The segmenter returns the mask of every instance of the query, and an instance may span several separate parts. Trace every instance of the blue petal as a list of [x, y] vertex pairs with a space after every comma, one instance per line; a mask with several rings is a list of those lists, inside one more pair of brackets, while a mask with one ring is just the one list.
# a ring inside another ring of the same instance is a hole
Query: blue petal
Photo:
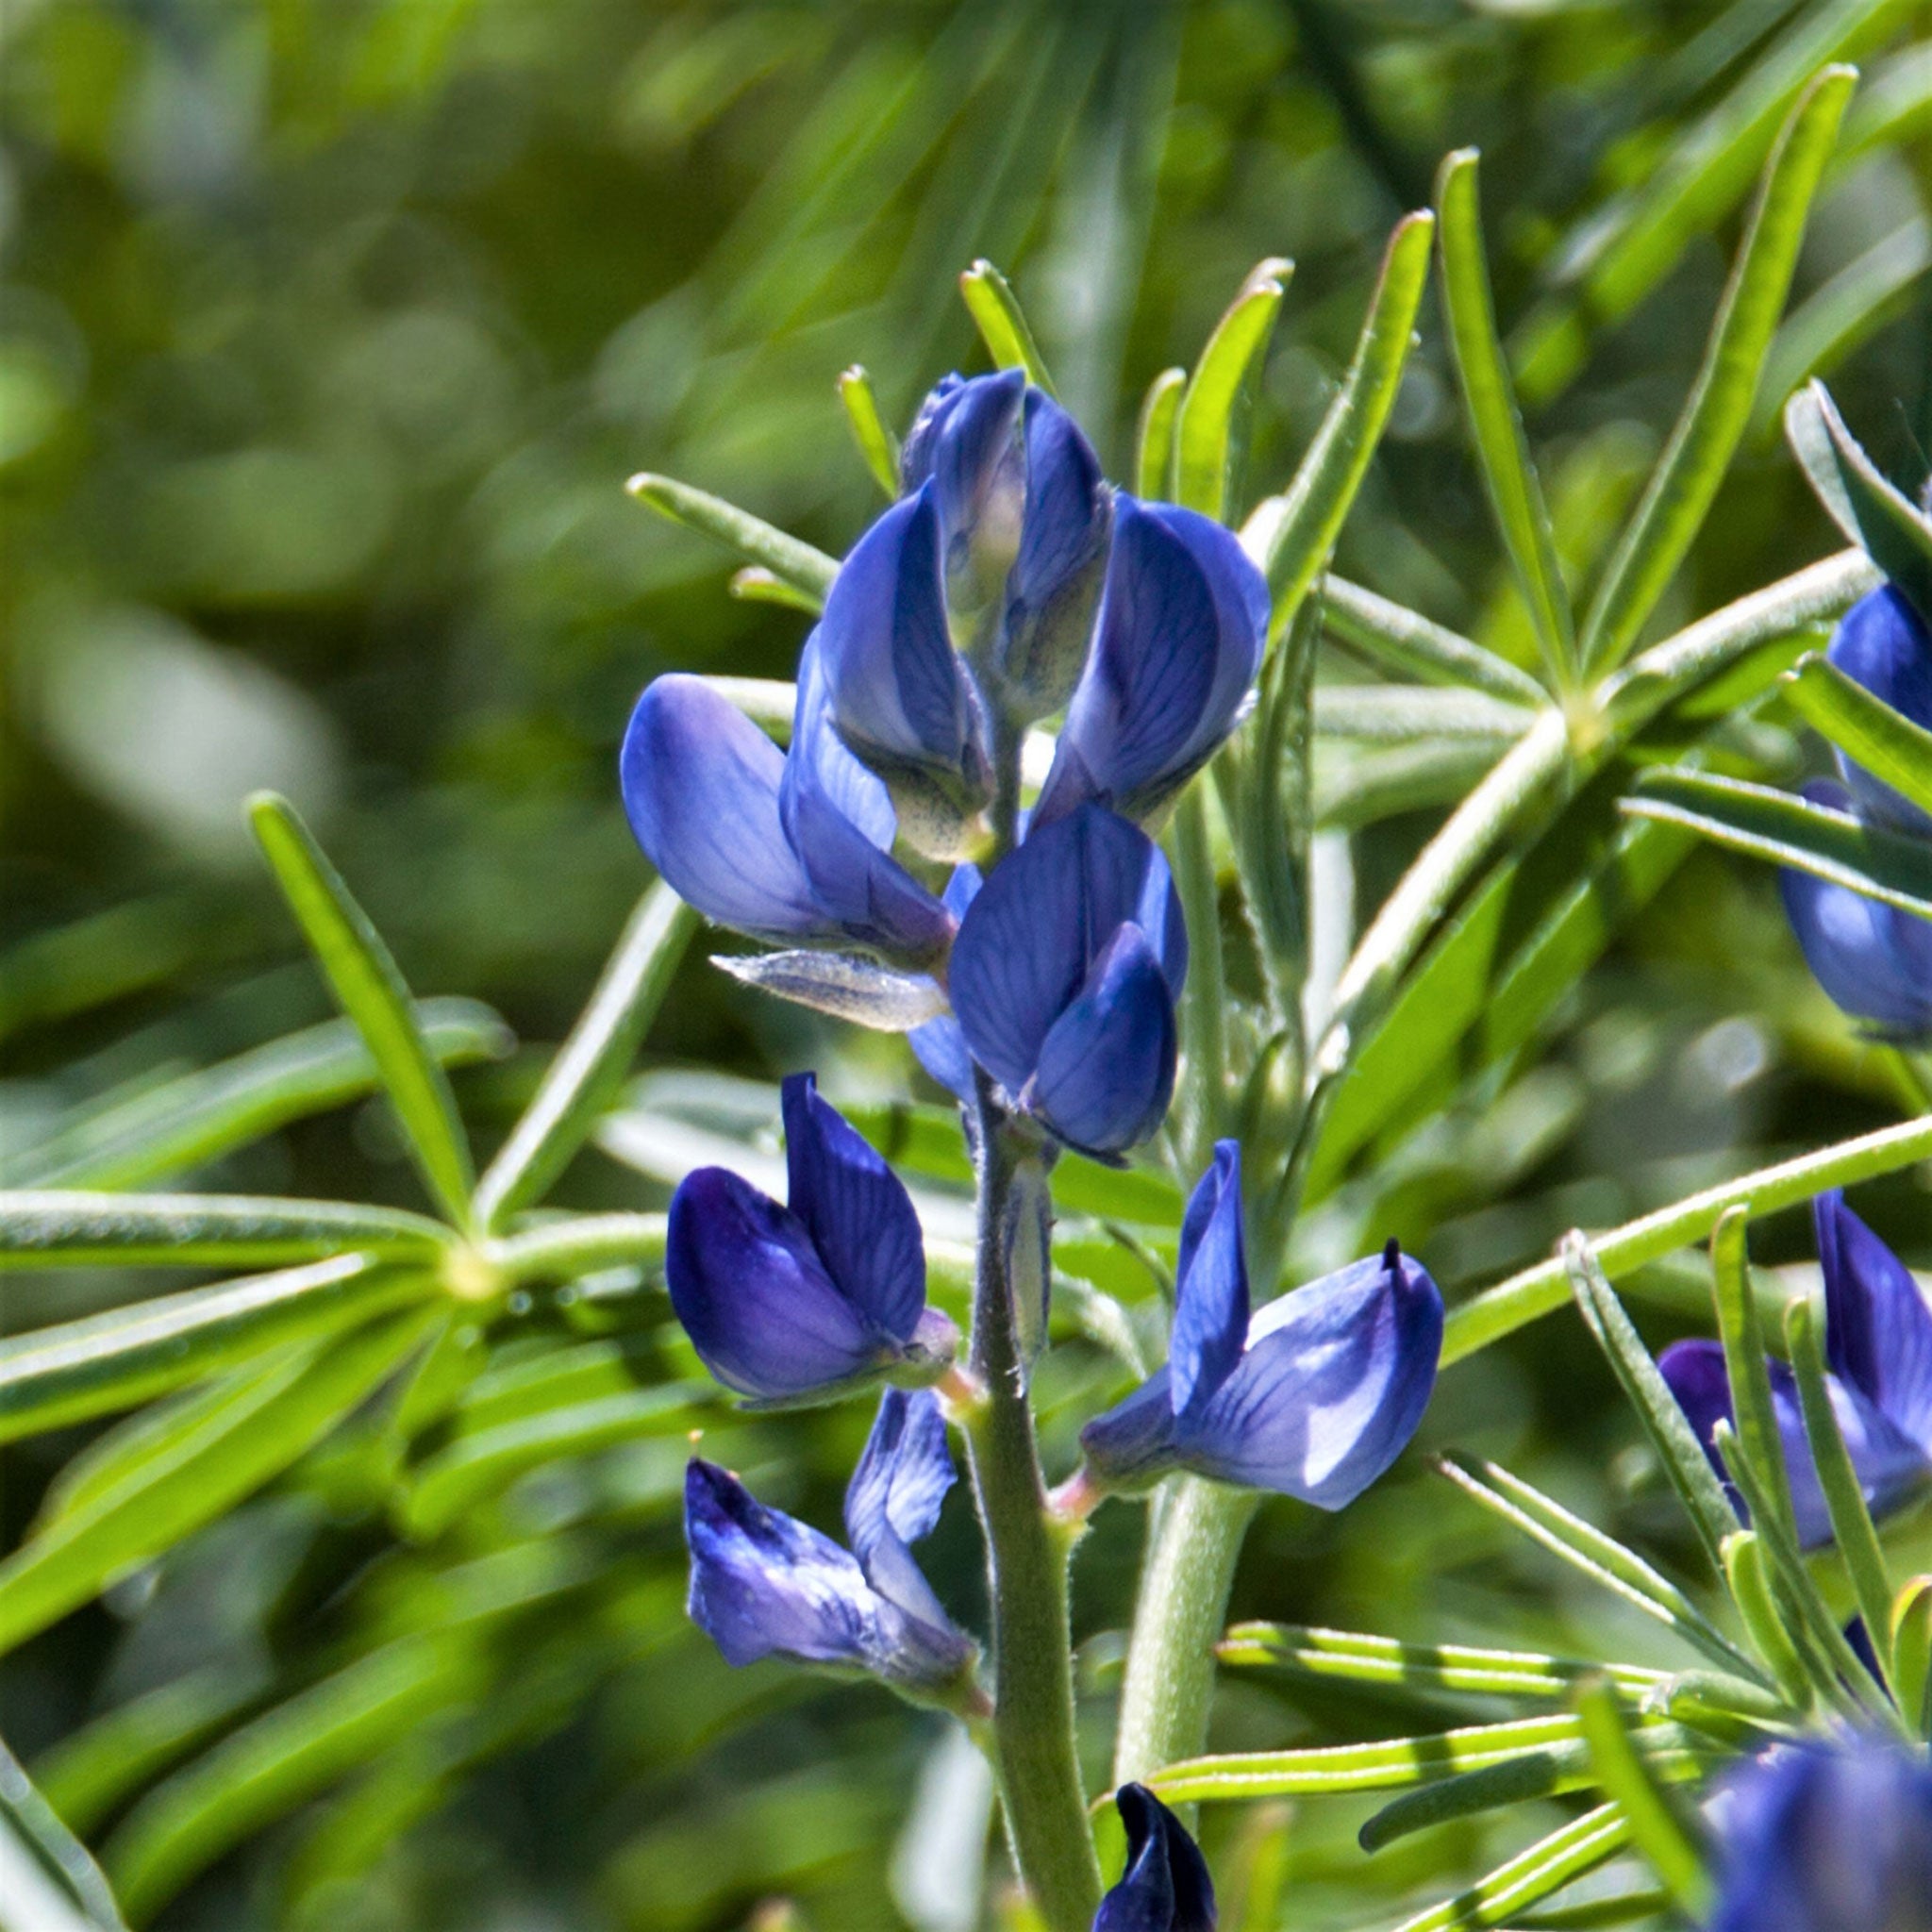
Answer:
[[1241, 1185], [1240, 1142], [1226, 1139], [1217, 1144], [1213, 1159], [1191, 1197], [1182, 1226], [1176, 1280], [1175, 1309], [1170, 1350], [1171, 1399], [1174, 1411], [1191, 1421], [1227, 1377], [1243, 1353], [1250, 1323], [1250, 1298], [1245, 1258]]
[[1108, 1487], [1124, 1489], [1141, 1486], [1177, 1466], [1180, 1455], [1179, 1434], [1170, 1390], [1170, 1371], [1165, 1365], [1112, 1408], [1090, 1420], [1079, 1432], [1083, 1455], [1095, 1474]]
[[777, 799], [785, 758], [765, 735], [724, 698], [697, 678], [675, 674], [654, 680], [639, 700], [626, 733], [620, 762], [622, 791], [634, 834], [646, 855], [676, 892], [708, 919], [742, 932], [779, 942], [839, 938], [840, 926], [827, 918], [782, 828]]
[[874, 1324], [827, 1274], [803, 1221], [725, 1169], [704, 1168], [688, 1174], [673, 1196], [667, 1230], [665, 1275], [675, 1309], [701, 1357], [720, 1381], [741, 1393], [764, 1400], [787, 1399], [819, 1391], [890, 1362], [897, 1353], [897, 1336]]
[[[971, 1104], [974, 1098], [973, 1064], [963, 1032], [956, 1019], [947, 1015], [910, 1030], [907, 1037], [917, 1060], [928, 1075], [963, 1104]], [[943, 906], [956, 922], [961, 920], [984, 882], [979, 867], [966, 862], [956, 867], [941, 896]]]
[[1391, 1245], [1383, 1256], [1361, 1260], [1264, 1307], [1251, 1328], [1245, 1355], [1192, 1426], [1181, 1428], [1183, 1460], [1196, 1472], [1244, 1486], [1278, 1491], [1328, 1509], [1340, 1509], [1392, 1464], [1418, 1426], [1435, 1381], [1443, 1324], [1442, 1298], [1426, 1271]]
[[1258, 670], [1269, 621], [1267, 584], [1230, 532], [1194, 512], [1167, 506], [1144, 506], [1124, 495], [1118, 500], [1096, 642], [1069, 707], [1055, 762], [1036, 809], [1036, 824], [1056, 819], [1090, 798], [1136, 820], [1155, 815], [1231, 732]]
[[1875, 1736], [1854, 1736], [1834, 1746], [1807, 1741], [1782, 1746], [1739, 1771], [1713, 1810], [1721, 1824], [1720, 1896], [1708, 1932], [1891, 1932], [1932, 1925], [1932, 1773], [1920, 1757]]
[[1074, 1147], [1106, 1158], [1150, 1140], [1166, 1116], [1175, 1079], [1178, 1036], [1174, 999], [1157, 957], [1141, 928], [1131, 924], [1120, 926], [1091, 972], [1087, 984], [1058, 1019], [1041, 1043], [1036, 1072], [1020, 1100], [1061, 1139]]
[[943, 1629], [950, 1622], [911, 1557], [908, 1546], [925, 1536], [936, 1524], [943, 1499], [956, 1479], [940, 1403], [932, 1391], [888, 1389], [845, 1495], [844, 1517], [849, 1542], [873, 1588], [909, 1613]]
[[901, 489], [909, 494], [931, 477], [939, 432], [958, 404], [959, 394], [966, 385], [963, 378], [956, 371], [941, 378], [923, 400], [902, 442], [900, 460]]
[[1909, 1270], [1844, 1203], [1842, 1191], [1834, 1190], [1814, 1199], [1813, 1213], [1824, 1285], [1827, 1355], [1830, 1366], [1902, 1432], [1932, 1455], [1932, 1315]]
[[[1903, 593], [1888, 584], [1861, 598], [1842, 619], [1826, 651], [1827, 659], [1859, 685], [1924, 729], [1932, 729], [1932, 633]], [[1932, 817], [1839, 751], [1838, 763], [1862, 811], [1895, 829], [1932, 835]]]
[[889, 856], [896, 821], [887, 787], [848, 751], [832, 727], [815, 633], [801, 656], [792, 741], [779, 790], [780, 821], [824, 911], [850, 938], [899, 958], [928, 961], [945, 952], [955, 923], [935, 896]]
[[1020, 548], [1022, 521], [1025, 504], [1024, 459], [1019, 428], [1026, 378], [1017, 368], [974, 378], [956, 391], [933, 438], [931, 463], [947, 591], [968, 612], [984, 606], [1001, 588]]
[[1101, 951], [1124, 924], [1139, 924], [1175, 996], [1186, 972], [1186, 930], [1166, 861], [1144, 834], [1113, 815], [1090, 806], [1029, 833], [1025, 842], [994, 870], [961, 921], [948, 976], [954, 1007], [974, 1058], [1015, 1097], [1031, 1078], [1049, 1030], [1084, 987]]
[[830, 1281], [874, 1332], [905, 1342], [910, 1340], [925, 1304], [926, 1286], [922, 1230], [908, 1193], [885, 1160], [816, 1091], [813, 1074], [790, 1075], [782, 1084], [781, 1101], [786, 1135], [790, 1210], [803, 1227]]
[[1121, 1881], [1107, 1894], [1093, 1922], [1093, 1932], [1215, 1932], [1216, 1906], [1210, 1874], [1197, 1845], [1177, 1819], [1149, 1790], [1135, 1783], [1119, 1789], [1114, 1799], [1127, 1837], [1127, 1861]]
[[877, 1602], [854, 1557], [807, 1524], [759, 1505], [735, 1477], [714, 1465], [694, 1457], [687, 1467], [685, 1505], [686, 1533], [691, 1562], [687, 1613], [713, 1639], [728, 1663], [739, 1667], [776, 1652], [812, 1662], [866, 1666], [877, 1656], [882, 1642]]

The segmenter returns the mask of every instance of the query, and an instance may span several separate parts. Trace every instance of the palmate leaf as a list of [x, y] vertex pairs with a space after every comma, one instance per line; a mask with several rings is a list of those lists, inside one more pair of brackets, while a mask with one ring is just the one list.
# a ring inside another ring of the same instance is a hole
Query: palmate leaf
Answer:
[[1510, 704], [1538, 707], [1547, 695], [1536, 679], [1508, 660], [1414, 611], [1330, 572], [1320, 581], [1324, 621], [1329, 635], [1341, 643], [1409, 678], [1481, 691]]
[[820, 608], [838, 571], [838, 560], [721, 498], [668, 477], [641, 472], [629, 479], [625, 488], [638, 500], [668, 519], [718, 541], [792, 587]]
[[1249, 420], [1292, 264], [1283, 258], [1268, 258], [1252, 270], [1208, 338], [1180, 402], [1174, 433], [1174, 501], [1220, 521], [1227, 521], [1237, 508], [1245, 456]]

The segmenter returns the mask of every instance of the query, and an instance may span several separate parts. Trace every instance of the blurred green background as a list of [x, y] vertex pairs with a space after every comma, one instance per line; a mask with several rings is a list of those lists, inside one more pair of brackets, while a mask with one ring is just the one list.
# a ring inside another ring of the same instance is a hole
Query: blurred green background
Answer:
[[[324, 1019], [330, 1009], [244, 835], [240, 799], [271, 784], [304, 808], [421, 991], [487, 1001], [520, 1042], [458, 1078], [485, 1139], [507, 1125], [648, 877], [617, 807], [613, 754], [637, 690], [674, 665], [787, 676], [805, 620], [724, 594], [732, 560], [627, 500], [622, 480], [645, 466], [715, 490], [839, 553], [877, 506], [832, 388], [859, 360], [898, 422], [944, 371], [979, 365], [954, 278], [982, 254], [1010, 274], [1068, 400], [1118, 476], [1146, 381], [1192, 352], [1257, 258], [1296, 261], [1253, 444], [1256, 493], [1284, 478], [1345, 367], [1384, 239], [1452, 146], [1478, 143], [1497, 296], [1572, 571], [1587, 581], [1690, 382], [1752, 179], [1784, 105], [1826, 58], [1866, 66], [1752, 435], [1663, 620], [1666, 628], [1837, 547], [1775, 435], [1775, 403], [1817, 368], [1881, 462], [1916, 480], [1932, 437], [1932, 8], [1868, 0], [1089, 0], [748, 6], [645, 0], [4, 0], [0, 53], [0, 1163], [22, 1160], [74, 1111]], [[98, 1836], [244, 1718], [358, 1667], [336, 1747], [163, 1914], [166, 1928], [777, 1928], [788, 1897], [816, 1928], [976, 1925], [974, 1782], [927, 1724], [871, 1690], [725, 1668], [682, 1622], [676, 1441], [549, 1467], [430, 1551], [397, 1543], [341, 1459], [315, 1458], [277, 1490], [0, 1665], [0, 1727]], [[1770, 1155], [1895, 1117], [1905, 1098], [1890, 1056], [1858, 1042], [1806, 980], [1766, 874], [1695, 855], [1541, 1037], [1354, 1186], [1307, 1238], [1345, 1246], [1372, 1220], [1420, 1250], [1452, 1294], [1535, 1256], [1570, 1223], [1606, 1224]], [[1274, 1506], [1248, 1546], [1236, 1612], [1645, 1654], [1649, 1643], [1441, 1497], [1413, 1458], [1341, 1523]], [[1529, 647], [1466, 449], [1442, 335], [1426, 308], [1422, 341], [1339, 559], [1346, 574], [1520, 658]], [[1600, 1366], [1563, 1317], [1446, 1378], [1424, 1438], [1498, 1454], [1641, 1536], [1668, 1523]], [[709, 971], [696, 948], [648, 1044], [647, 1064], [769, 1077], [814, 1063], [836, 1092], [914, 1092], [903, 1050], [766, 1002]], [[1293, 1924], [1375, 1925], [1482, 1854], [1477, 1826], [1447, 1827], [1365, 1860], [1335, 1804], [1291, 1827]], [[1328, 743], [1322, 792], [1370, 908], [1479, 765]], [[300, 1123], [198, 1177], [210, 1186], [416, 1203], [396, 1135], [373, 1102]], [[848, 1410], [717, 1432], [767, 1498], [828, 1525], [865, 1418]], [[1075, 1572], [1098, 1781], [1141, 1515], [1103, 1513]], [[1442, 1712], [1336, 1704], [1254, 1679], [1225, 1693], [1217, 1734], [1236, 1745], [1416, 1728]], [[154, 1284], [8, 1276], [8, 1328]], [[9, 1547], [78, 1431], [0, 1456]], [[1062, 1458], [1104, 1373], [1075, 1347], [1051, 1357], [1049, 1442]], [[662, 1187], [591, 1153], [563, 1190], [574, 1206], [660, 1204]], [[1914, 1259], [1932, 1258], [1923, 1185], [1908, 1175], [1860, 1202]], [[929, 1567], [962, 1618], [980, 1611], [971, 1525], [950, 1509]], [[1238, 1876], [1267, 1833], [1230, 1812], [1209, 1820], [1209, 1849]], [[1807, 754], [1774, 719], [1757, 751], [1785, 775]], [[1766, 1229], [1760, 1259], [1804, 1259], [1801, 1224]]]

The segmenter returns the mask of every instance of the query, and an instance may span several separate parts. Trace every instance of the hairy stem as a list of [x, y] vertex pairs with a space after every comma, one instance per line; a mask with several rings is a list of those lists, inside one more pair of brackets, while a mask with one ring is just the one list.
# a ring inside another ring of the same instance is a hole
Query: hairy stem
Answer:
[[1015, 1225], [1046, 1202], [1043, 1177], [1024, 1172], [1040, 1158], [1018, 1141], [981, 1074], [978, 1097], [978, 1249], [970, 1366], [985, 1393], [966, 1423], [973, 1479], [988, 1547], [995, 1708], [992, 1724], [994, 1753], [1010, 1843], [1023, 1877], [1050, 1932], [1088, 1932], [1101, 1895], [1100, 1871], [1085, 1812], [1075, 1740], [1068, 1586], [1069, 1542], [1051, 1521], [1026, 1391], [1026, 1362], [1014, 1292], [1039, 1293], [1024, 1257], [1016, 1284], [1015, 1255], [1044, 1239], [1044, 1229]]

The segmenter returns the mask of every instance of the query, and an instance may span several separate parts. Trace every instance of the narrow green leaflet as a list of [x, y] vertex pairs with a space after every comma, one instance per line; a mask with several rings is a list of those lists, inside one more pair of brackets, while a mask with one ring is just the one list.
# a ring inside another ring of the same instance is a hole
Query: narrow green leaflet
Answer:
[[666, 519], [714, 539], [812, 598], [823, 600], [838, 572], [838, 560], [724, 500], [672, 478], [641, 472], [628, 479], [625, 487], [630, 494]]
[[747, 565], [735, 572], [727, 581], [727, 594], [738, 600], [770, 604], [815, 616], [823, 610], [824, 599], [780, 577], [762, 566]]
[[1770, 1561], [1761, 1537], [1755, 1531], [1741, 1530], [1724, 1540], [1724, 1556], [1727, 1584], [1749, 1640], [1794, 1712], [1805, 1713], [1813, 1707], [1821, 1687], [1805, 1657], [1801, 1656], [1785, 1624], [1773, 1587]]
[[1318, 736], [1371, 743], [1406, 743], [1420, 741], [1477, 740], [1498, 753], [1526, 731], [1537, 712], [1521, 705], [1505, 703], [1477, 692], [1380, 684], [1320, 684], [1313, 693], [1313, 725]]
[[1717, 1574], [1723, 1575], [1723, 1543], [1740, 1524], [1707, 1454], [1636, 1330], [1585, 1237], [1574, 1232], [1563, 1242], [1563, 1257], [1578, 1308], [1637, 1413], [1665, 1472], [1692, 1523]]
[[1534, 677], [1505, 658], [1407, 608], [1329, 572], [1321, 579], [1323, 616], [1329, 635], [1349, 648], [1403, 675], [1436, 684], [1469, 687], [1516, 705], [1541, 706], [1548, 696]]
[[275, 875], [340, 1006], [358, 1027], [375, 1058], [414, 1158], [437, 1205], [457, 1225], [467, 1224], [473, 1173], [470, 1153], [446, 1076], [416, 1025], [407, 988], [382, 940], [290, 804], [273, 793], [258, 793], [248, 803], [251, 822]]
[[1190, 938], [1191, 969], [1178, 1004], [1180, 1056], [1172, 1128], [1181, 1151], [1184, 1170], [1194, 1171], [1210, 1158], [1213, 1143], [1226, 1134], [1228, 1103], [1227, 1000], [1219, 908], [1219, 883], [1208, 839], [1207, 789], [1193, 784], [1182, 795], [1169, 829], [1168, 845], [1174, 877]]
[[1164, 370], [1154, 378], [1144, 397], [1139, 416], [1136, 434], [1135, 493], [1144, 501], [1167, 500], [1172, 496], [1176, 421], [1188, 382], [1187, 371], [1177, 367]]
[[91, 1855], [33, 1783], [4, 1743], [0, 1743], [0, 1923], [12, 1932], [120, 1932], [123, 1923], [114, 1896]]
[[1783, 695], [1791, 708], [1857, 762], [1924, 809], [1932, 810], [1932, 734], [1872, 694], [1820, 654], [1806, 654], [1784, 680]]
[[900, 490], [898, 441], [886, 425], [868, 371], [856, 363], [841, 374], [836, 387], [856, 443], [866, 465], [889, 500], [896, 498]]
[[433, 1275], [351, 1254], [298, 1268], [163, 1296], [0, 1341], [0, 1442], [135, 1406], [279, 1344], [325, 1336], [441, 1293]]
[[1486, 1932], [1507, 1924], [1526, 1909], [1615, 1856], [1630, 1841], [1630, 1829], [1619, 1807], [1611, 1802], [1599, 1807], [1556, 1831], [1499, 1867], [1464, 1892], [1402, 1923], [1394, 1932]]
[[1268, 578], [1274, 601], [1274, 631], [1278, 635], [1290, 623], [1324, 567], [1387, 422], [1413, 339], [1415, 318], [1427, 280], [1434, 216], [1422, 210], [1404, 217], [1392, 233], [1351, 369], [1286, 492], [1260, 503], [1242, 527], [1241, 540]]
[[1626, 811], [1680, 824], [1733, 850], [1794, 868], [1932, 920], [1932, 855], [1924, 842], [1869, 825], [1850, 812], [1837, 810], [1772, 788], [1674, 767], [1645, 774], [1640, 791], [1624, 803]]
[[48, 1867], [25, 1834], [0, 1807], [0, 1910], [7, 1932], [99, 1932], [103, 1926], [121, 1926], [119, 1917], [107, 1921], [84, 1910], [69, 1890]]
[[1023, 368], [1029, 382], [1052, 395], [1053, 385], [1032, 332], [1011, 289], [1002, 274], [989, 259], [977, 259], [958, 277], [962, 298], [997, 368]]
[[1788, 1474], [1775, 1416], [1757, 1300], [1750, 1280], [1746, 1236], [1749, 1216], [1740, 1207], [1722, 1215], [1712, 1233], [1713, 1299], [1725, 1361], [1734, 1416], [1745, 1455], [1750, 1457], [1781, 1524], [1790, 1530], [1792, 1521]]
[[476, 1188], [475, 1211], [480, 1226], [491, 1232], [541, 1195], [565, 1169], [616, 1094], [672, 983], [699, 917], [661, 879], [650, 888], [632, 915], [590, 1002], [543, 1076], [538, 1091]]
[[[0, 1181], [12, 1188], [134, 1188], [172, 1177], [271, 1134], [281, 1126], [360, 1097], [381, 1085], [376, 1064], [350, 1022], [335, 1020], [268, 1043], [226, 1061], [90, 1106], [45, 1141], [0, 1167]], [[445, 1067], [498, 1058], [509, 1048], [508, 1031], [489, 1007], [463, 998], [417, 1002], [415, 1018], [432, 1056]]]
[[1711, 1902], [1703, 1847], [1657, 1783], [1657, 1767], [1646, 1759], [1609, 1685], [1599, 1678], [1583, 1687], [1575, 1699], [1598, 1785], [1619, 1807], [1629, 1824], [1632, 1838], [1683, 1910], [1694, 1920], [1701, 1920]]
[[235, 1195], [144, 1194], [52, 1190], [0, 1192], [0, 1268], [112, 1264], [249, 1267], [295, 1263], [355, 1251], [393, 1259], [431, 1260], [446, 1246], [450, 1232], [440, 1224], [407, 1211], [342, 1203]]
[[1583, 632], [1582, 652], [1586, 669], [1601, 670], [1623, 660], [1702, 525], [1738, 442], [1748, 425], [1759, 375], [1783, 310], [1810, 205], [1857, 78], [1856, 69], [1833, 66], [1821, 73], [1799, 99], [1778, 137], [1691, 394], [1600, 584]]
[[1824, 506], [1846, 536], [1865, 551], [1888, 578], [1899, 585], [1922, 613], [1932, 611], [1932, 522], [1879, 473], [1860, 445], [1851, 436], [1824, 385], [1815, 381], [1790, 400], [1784, 416], [1787, 439]]
[[249, 1400], [212, 1416], [124, 1484], [27, 1542], [0, 1563], [0, 1652], [8, 1651], [96, 1595], [109, 1582], [224, 1514], [292, 1462], [374, 1391], [416, 1346], [433, 1315], [417, 1311], [382, 1319], [319, 1349], [297, 1354], [277, 1374], [261, 1379]]
[[1181, 400], [1174, 433], [1174, 501], [1220, 521], [1227, 521], [1237, 508], [1254, 402], [1292, 264], [1284, 258], [1268, 258], [1252, 270], [1208, 338]]
[[1923, 1732], [1927, 1715], [1927, 1692], [1932, 1687], [1932, 1576], [1914, 1576], [1903, 1586], [1893, 1605], [1890, 1619], [1890, 1678], [1901, 1708], [1908, 1724]]
[[1549, 515], [1499, 338], [1482, 235], [1475, 149], [1462, 149], [1446, 157], [1437, 179], [1440, 260], [1449, 338], [1483, 479], [1553, 684], [1563, 690], [1574, 682], [1577, 667], [1574, 622]]

